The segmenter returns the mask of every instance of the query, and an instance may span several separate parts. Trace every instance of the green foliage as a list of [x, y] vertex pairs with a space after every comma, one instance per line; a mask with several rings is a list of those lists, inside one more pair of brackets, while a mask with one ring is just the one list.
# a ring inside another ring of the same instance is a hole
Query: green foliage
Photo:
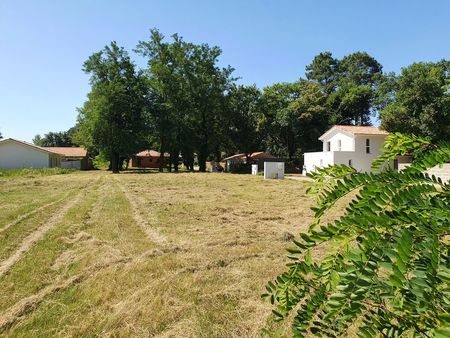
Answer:
[[226, 140], [229, 139], [230, 143], [230, 148], [234, 150], [234, 153], [243, 153], [248, 155], [261, 147], [261, 134], [256, 127], [258, 120], [258, 110], [261, 98], [261, 92], [254, 86], [233, 86], [228, 94], [228, 102], [230, 121], [228, 137], [223, 138]]
[[43, 176], [56, 175], [66, 174], [71, 173], [79, 171], [75, 169], [55, 168], [45, 168], [39, 169], [23, 168], [20, 169], [0, 169], [0, 178], [8, 178], [25, 177], [30, 178]]
[[71, 147], [76, 145], [73, 140], [74, 135], [76, 131], [76, 126], [69, 129], [70, 130], [59, 132], [50, 132], [46, 134], [42, 137], [38, 133], [33, 139], [33, 143], [39, 146], [46, 147]]
[[294, 83], [278, 83], [264, 89], [259, 108], [260, 115], [258, 119], [258, 127], [265, 140], [265, 145], [273, 154], [291, 159], [298, 154], [298, 150], [305, 151], [313, 150], [319, 146], [318, 138], [329, 126], [329, 117], [325, 106], [326, 100], [326, 95], [320, 85], [311, 81], [301, 80]]
[[[299, 337], [312, 335], [335, 337], [357, 333], [360, 337], [403, 336], [447, 337], [450, 331], [450, 184], [428, 175], [424, 171], [439, 164], [450, 161], [450, 144], [444, 142], [434, 147], [425, 139], [394, 134], [389, 137], [383, 157], [374, 165], [379, 168], [387, 160], [399, 154], [414, 152], [415, 156], [412, 164], [400, 173], [389, 169], [375, 173], [358, 173], [353, 169], [343, 165], [321, 169], [310, 175], [316, 182], [310, 191], [318, 196], [318, 204], [314, 209], [315, 217], [309, 230], [293, 240], [293, 247], [288, 249], [290, 262], [286, 271], [267, 285], [267, 293], [262, 297], [268, 297], [275, 306], [274, 316], [283, 321], [293, 312], [292, 330], [294, 335]], [[334, 221], [325, 224], [321, 218], [338, 203], [346, 203], [345, 214]]]
[[326, 108], [330, 115], [329, 124], [343, 124], [370, 125], [370, 116], [376, 110], [378, 101], [378, 87], [387, 81], [386, 77], [382, 74], [382, 66], [378, 61], [368, 54], [364, 52], [356, 52], [346, 56], [339, 60], [333, 58], [331, 52], [325, 52], [318, 55], [314, 58], [312, 63], [306, 67], [306, 75], [309, 80], [319, 83], [327, 94]]
[[94, 148], [98, 152], [103, 152], [111, 161], [113, 173], [119, 171], [121, 158], [129, 156], [141, 150], [147, 130], [147, 122], [146, 113], [144, 109], [145, 97], [145, 82], [141, 73], [135, 71], [135, 67], [126, 51], [113, 41], [110, 46], [106, 46], [103, 50], [92, 55], [84, 64], [84, 71], [91, 75], [90, 81], [92, 89], [83, 107], [79, 109], [77, 133], [75, 137], [76, 141], [90, 150]]
[[218, 46], [211, 47], [207, 44], [195, 44], [186, 42], [176, 34], [171, 37], [173, 41], [169, 43], [164, 41], [164, 36], [155, 29], [150, 32], [150, 40], [138, 42], [137, 52], [148, 59], [148, 66], [147, 73], [157, 108], [153, 110], [153, 119], [161, 154], [168, 150], [177, 169], [179, 153], [181, 152], [184, 158], [189, 158], [193, 168], [194, 150], [198, 155], [200, 171], [205, 171], [207, 156], [221, 147], [220, 139], [226, 135], [226, 128], [228, 124], [226, 100], [226, 94], [234, 80], [231, 76], [233, 71], [232, 67], [220, 68], [217, 64], [222, 51]]
[[[434, 63], [431, 62], [427, 63], [422, 62], [413, 64], [403, 69], [400, 75], [395, 81], [394, 98], [381, 113], [381, 126], [388, 131], [420, 135], [430, 137], [433, 141], [446, 140], [450, 140], [450, 62], [444, 60]], [[392, 95], [388, 91], [387, 95]]]
[[94, 157], [93, 162], [94, 167], [98, 169], [105, 169], [109, 168], [109, 162], [107, 157], [104, 153], [100, 152], [99, 154]]

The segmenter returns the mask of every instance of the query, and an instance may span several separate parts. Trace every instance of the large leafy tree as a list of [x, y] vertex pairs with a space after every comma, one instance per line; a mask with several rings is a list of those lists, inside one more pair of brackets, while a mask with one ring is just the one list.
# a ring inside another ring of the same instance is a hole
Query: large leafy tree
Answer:
[[366, 125], [370, 124], [370, 118], [376, 108], [377, 90], [380, 85], [386, 81], [385, 77], [382, 72], [382, 66], [377, 60], [365, 52], [356, 52], [346, 56], [339, 60], [334, 58], [330, 52], [325, 52], [318, 55], [314, 58], [311, 64], [306, 67], [306, 74], [307, 78], [323, 86], [325, 91], [328, 95], [327, 100], [327, 109], [331, 112], [330, 120], [331, 124], [347, 124]]
[[148, 41], [140, 41], [137, 47], [136, 51], [140, 54], [148, 59], [148, 65], [147, 72], [149, 97], [153, 98], [146, 103], [155, 109], [149, 109], [153, 112], [150, 116], [155, 127], [156, 142], [159, 146], [161, 156], [159, 170], [163, 172], [164, 160], [163, 156], [165, 152], [170, 151], [172, 158], [175, 159], [175, 168], [177, 171], [179, 153], [185, 137], [189, 133], [185, 118], [192, 110], [186, 90], [187, 86], [184, 68], [189, 44], [185, 42], [177, 35], [172, 36], [173, 42], [169, 43], [164, 41], [164, 36], [156, 29], [150, 30], [150, 37]]
[[396, 80], [394, 94], [394, 98], [381, 113], [381, 124], [384, 129], [393, 132], [411, 133], [431, 137], [434, 141], [441, 140], [450, 140], [450, 62], [444, 60], [436, 63], [415, 63], [403, 69], [401, 73]]
[[315, 81], [325, 87], [327, 93], [330, 93], [335, 87], [338, 74], [338, 60], [333, 57], [331, 52], [323, 52], [316, 56], [315, 56], [311, 64], [306, 67], [306, 76], [308, 80]]
[[279, 156], [285, 156], [291, 159], [298, 157], [299, 153], [314, 149], [318, 144], [318, 137], [329, 127], [329, 116], [326, 107], [326, 96], [322, 86], [314, 82], [305, 80], [301, 80], [294, 83], [280, 83], [264, 88], [260, 106], [261, 116], [259, 120], [259, 127], [265, 138], [265, 142], [266, 146], [270, 151]]
[[144, 108], [146, 84], [142, 75], [136, 71], [134, 65], [126, 51], [113, 42], [107, 47], [91, 56], [84, 64], [83, 70], [90, 75], [91, 92], [88, 94], [88, 98], [83, 107], [79, 109], [77, 141], [84, 146], [96, 149], [104, 154], [111, 162], [112, 172], [117, 173], [121, 166], [121, 160], [140, 150], [147, 132], [146, 117]]
[[214, 154], [216, 160], [220, 160], [220, 149], [223, 137], [227, 137], [226, 132], [229, 119], [226, 114], [227, 110], [226, 92], [228, 92], [234, 80], [232, 76], [233, 69], [229, 66], [221, 69], [217, 64], [222, 51], [219, 47], [211, 47], [205, 43], [200, 45], [194, 45], [190, 53], [189, 52], [186, 74], [188, 81], [188, 91], [193, 109], [195, 122], [194, 127], [199, 167], [199, 171], [206, 171], [206, 162], [209, 155]]
[[[450, 184], [428, 175], [425, 170], [439, 164], [450, 161], [450, 143], [444, 143], [434, 146], [424, 139], [393, 134], [387, 139], [385, 152], [375, 164], [378, 173], [360, 173], [346, 166], [335, 166], [322, 169], [310, 176], [317, 182], [309, 191], [318, 195], [318, 205], [314, 209], [315, 217], [308, 232], [300, 234], [293, 242], [294, 247], [288, 249], [290, 261], [286, 272], [267, 285], [267, 295], [276, 306], [275, 315], [280, 320], [288, 318], [292, 319], [293, 334], [300, 337], [312, 335], [336, 337], [357, 333], [360, 337], [395, 337], [399, 336], [448, 337], [450, 333]], [[415, 153], [413, 164], [400, 172], [389, 170], [379, 171], [387, 162], [407, 153]], [[327, 224], [321, 220], [338, 205], [346, 205], [344, 215]], [[292, 317], [287, 316], [295, 310]]]
[[233, 86], [228, 95], [228, 104], [230, 120], [229, 139], [231, 145], [231, 149], [238, 152], [246, 154], [248, 156], [253, 152], [259, 150], [261, 143], [261, 137], [256, 127], [258, 120], [258, 110], [261, 97], [261, 92], [254, 86]]
[[225, 115], [227, 111], [225, 94], [229, 89], [232, 82], [231, 74], [233, 70], [229, 67], [221, 68], [217, 65], [221, 52], [220, 48], [204, 44], [198, 45], [186, 42], [177, 35], [172, 35], [173, 43], [164, 42], [164, 36], [156, 30], [151, 30], [151, 35], [149, 41], [142, 41], [138, 44], [137, 51], [148, 58], [148, 75], [154, 85], [155, 92], [159, 95], [161, 104], [157, 120], [159, 127], [161, 153], [168, 149], [177, 161], [180, 152], [186, 157], [192, 158], [194, 150], [198, 155], [200, 171], [205, 171], [207, 157], [219, 148], [228, 120]]

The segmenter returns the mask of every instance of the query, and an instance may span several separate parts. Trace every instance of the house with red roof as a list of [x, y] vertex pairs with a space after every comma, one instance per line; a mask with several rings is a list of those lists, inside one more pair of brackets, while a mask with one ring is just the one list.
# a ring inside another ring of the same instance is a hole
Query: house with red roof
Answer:
[[354, 168], [360, 172], [371, 172], [372, 161], [380, 155], [386, 137], [389, 133], [377, 127], [369, 126], [361, 126], [335, 125], [318, 138], [323, 142], [323, 148], [321, 152], [308, 152], [304, 154], [304, 171], [309, 172], [313, 171], [317, 168], [321, 168], [333, 165], [345, 164]]
[[43, 148], [53, 152], [61, 155], [61, 162], [60, 167], [65, 168], [83, 170], [88, 170], [93, 169], [93, 165], [92, 160], [88, 155], [87, 149], [80, 147], [43, 147]]
[[0, 168], [5, 169], [32, 168], [45, 168], [60, 167], [61, 159], [61, 154], [52, 151], [27, 142], [17, 140], [15, 139], [9, 138], [0, 141]]
[[[132, 156], [131, 161], [131, 165], [132, 167], [141, 168], [159, 168], [160, 160], [160, 152], [154, 150], [148, 149], [150, 150], [144, 150]], [[166, 153], [164, 153], [164, 162], [168, 161], [170, 157], [170, 154]]]
[[88, 155], [86, 149], [75, 147], [41, 147], [34, 144], [18, 140], [11, 138], [0, 140], [0, 168], [5, 169], [34, 168], [46, 168], [61, 167], [81, 169], [90, 169]]

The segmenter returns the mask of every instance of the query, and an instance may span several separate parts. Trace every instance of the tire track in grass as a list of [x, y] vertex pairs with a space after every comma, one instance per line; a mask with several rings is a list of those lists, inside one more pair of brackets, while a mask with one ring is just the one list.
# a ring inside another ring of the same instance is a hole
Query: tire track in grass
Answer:
[[[19, 248], [9, 257], [1, 262], [0, 263], [0, 278], [4, 276], [14, 264], [20, 260], [24, 254], [25, 254], [39, 241], [47, 234], [47, 232], [53, 228], [63, 219], [70, 209], [74, 207], [79, 201], [84, 194], [87, 188], [85, 187], [70, 201], [54, 214], [44, 225], [40, 227], [25, 238], [22, 242]], [[97, 178], [96, 184], [99, 180]]]
[[166, 236], [160, 233], [160, 232], [150, 225], [146, 218], [144, 217], [140, 211], [139, 205], [136, 201], [121, 183], [119, 179], [113, 176], [113, 179], [132, 207], [133, 217], [135, 221], [144, 232], [150, 240], [154, 242], [159, 245], [164, 246], [169, 244]]
[[7, 230], [9, 228], [23, 221], [31, 216], [52, 206], [65, 200], [69, 196], [72, 191], [67, 192], [62, 198], [39, 207], [33, 210], [18, 217], [13, 221], [5, 225], [1, 228], [0, 229], [0, 234]]
[[62, 291], [80, 283], [93, 276], [104, 269], [120, 264], [129, 262], [132, 258], [130, 257], [124, 257], [119, 259], [94, 265], [86, 270], [59, 283], [50, 285], [41, 290], [37, 293], [21, 300], [17, 303], [9, 308], [4, 313], [0, 314], [0, 334], [18, 322], [25, 318], [27, 314], [31, 312], [41, 304], [48, 297], [60, 291]]
[[76, 285], [80, 284], [104, 270], [111, 267], [121, 265], [125, 266], [142, 262], [142, 260], [158, 256], [158, 254], [153, 255], [151, 252], [146, 252], [136, 256], [125, 256], [104, 262], [100, 262], [84, 269], [85, 270], [76, 275], [69, 277], [62, 281], [59, 281], [45, 287], [36, 293], [32, 295], [22, 299], [7, 309], [2, 313], [0, 313], [0, 334], [12, 327], [19, 322], [26, 319], [28, 314], [32, 313], [36, 308], [48, 298], [57, 293], [65, 290]]

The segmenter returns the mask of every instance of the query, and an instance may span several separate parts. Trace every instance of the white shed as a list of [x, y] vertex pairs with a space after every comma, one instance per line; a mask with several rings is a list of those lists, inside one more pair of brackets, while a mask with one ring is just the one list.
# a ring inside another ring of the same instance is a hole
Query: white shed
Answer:
[[61, 163], [61, 155], [57, 153], [30, 143], [9, 138], [0, 141], [0, 168], [5, 169], [32, 168], [45, 168], [60, 167]]

